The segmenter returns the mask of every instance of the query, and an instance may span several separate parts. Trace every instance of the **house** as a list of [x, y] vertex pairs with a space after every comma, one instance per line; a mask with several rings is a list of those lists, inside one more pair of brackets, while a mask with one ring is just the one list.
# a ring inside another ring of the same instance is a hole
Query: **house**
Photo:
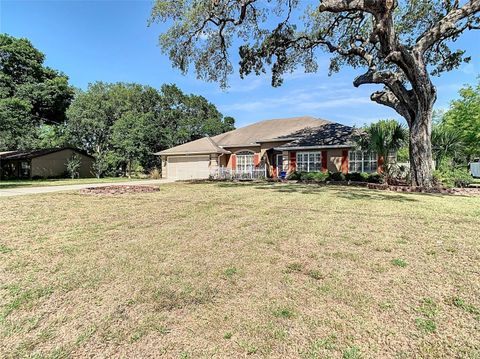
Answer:
[[24, 151], [12, 151], [0, 152], [0, 179], [21, 179], [44, 178], [52, 178], [67, 177], [67, 161], [75, 154], [81, 159], [80, 166], [78, 171], [79, 177], [84, 178], [93, 177], [93, 157], [79, 150], [72, 148], [54, 148], [47, 149]]
[[317, 171], [346, 172], [377, 172], [379, 160], [375, 154], [356, 150], [353, 138], [357, 130], [352, 127], [308, 116], [291, 118], [266, 120], [212, 137], [206, 137], [156, 153], [162, 158], [162, 177], [178, 180], [208, 178], [225, 169], [237, 174], [252, 174], [259, 170], [269, 177], [275, 177], [295, 171], [310, 172]]

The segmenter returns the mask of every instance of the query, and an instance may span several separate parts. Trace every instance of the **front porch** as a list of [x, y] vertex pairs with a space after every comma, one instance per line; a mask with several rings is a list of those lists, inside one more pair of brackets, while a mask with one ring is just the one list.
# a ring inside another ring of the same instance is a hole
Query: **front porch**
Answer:
[[294, 172], [340, 172], [344, 174], [355, 172], [362, 173], [374, 173], [381, 172], [383, 160], [373, 153], [354, 150], [350, 148], [329, 148], [284, 150], [284, 149], [271, 147], [256, 153], [252, 151], [241, 151], [225, 156], [224, 161], [218, 161], [219, 166], [211, 169], [211, 178], [226, 179], [243, 179], [248, 180], [266, 178], [285, 178], [290, 174]]

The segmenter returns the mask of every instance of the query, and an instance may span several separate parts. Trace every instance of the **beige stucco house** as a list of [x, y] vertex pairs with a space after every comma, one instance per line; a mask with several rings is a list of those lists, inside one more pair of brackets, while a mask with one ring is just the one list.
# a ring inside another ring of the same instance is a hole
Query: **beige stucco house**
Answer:
[[26, 151], [14, 151], [0, 152], [0, 179], [21, 179], [44, 178], [52, 178], [67, 177], [67, 161], [75, 154], [81, 159], [78, 175], [81, 178], [86, 178], [93, 177], [93, 157], [83, 152], [73, 148], [53, 148], [51, 149], [46, 149]]
[[162, 158], [162, 176], [173, 180], [202, 179], [208, 178], [225, 169], [237, 174], [250, 174], [256, 171], [263, 171], [267, 177], [276, 177], [296, 171], [307, 172], [319, 171], [344, 172], [376, 172], [378, 167], [377, 155], [354, 149], [353, 137], [356, 130], [352, 127], [313, 117], [305, 116], [292, 118], [266, 120], [212, 137], [206, 137], [156, 153]]

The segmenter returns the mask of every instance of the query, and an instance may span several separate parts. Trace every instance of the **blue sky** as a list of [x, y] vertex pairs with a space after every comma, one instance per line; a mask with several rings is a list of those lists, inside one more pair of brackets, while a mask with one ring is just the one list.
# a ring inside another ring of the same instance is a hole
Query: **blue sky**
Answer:
[[[236, 117], [238, 127], [263, 119], [308, 115], [324, 118], [345, 124], [359, 126], [381, 118], [399, 118], [394, 111], [371, 102], [368, 95], [378, 87], [368, 86], [357, 89], [353, 87], [352, 80], [359, 72], [346, 68], [331, 77], [327, 77], [328, 55], [321, 55], [319, 72], [315, 74], [305, 74], [300, 70], [286, 76], [284, 85], [279, 88], [271, 88], [269, 76], [259, 77], [252, 76], [242, 81], [236, 73], [230, 79], [230, 90], [222, 91], [217, 84], [197, 80], [194, 73], [184, 76], [171, 66], [168, 58], [162, 54], [158, 45], [158, 36], [166, 27], [157, 24], [147, 27], [152, 1], [46, 1], [0, 0], [0, 31], [18, 37], [26, 37], [40, 50], [45, 53], [47, 65], [66, 73], [73, 85], [85, 89], [89, 83], [99, 80], [109, 82], [125, 81], [151, 85], [158, 88], [164, 83], [175, 83], [185, 92], [203, 95], [216, 105], [222, 113]], [[439, 92], [436, 108], [446, 108], [451, 100], [456, 98], [458, 90], [463, 84], [474, 84], [480, 71], [480, 55], [479, 31], [465, 34], [455, 45], [467, 50], [473, 58], [471, 63], [434, 80]]]

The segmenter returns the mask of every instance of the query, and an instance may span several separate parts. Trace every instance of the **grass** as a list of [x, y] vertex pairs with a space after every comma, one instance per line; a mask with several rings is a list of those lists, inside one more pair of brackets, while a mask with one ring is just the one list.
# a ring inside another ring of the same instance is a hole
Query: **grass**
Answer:
[[392, 262], [393, 265], [396, 266], [403, 268], [407, 266], [407, 262], [405, 260], [397, 258], [398, 259], [393, 259]]
[[76, 192], [0, 198], [0, 358], [60, 357], [156, 357], [179, 358], [235, 357], [304, 358], [479, 358], [480, 283], [478, 279], [480, 210], [480, 198], [390, 193], [357, 188], [272, 184], [182, 184], [164, 184], [157, 193], [101, 197], [82, 195]]
[[132, 181], [139, 180], [135, 178], [117, 177], [98, 178], [65, 179], [50, 179], [28, 180], [0, 180], [0, 190], [10, 188], [33, 187], [37, 187], [58, 186], [80, 184], [88, 184], [118, 182]]

